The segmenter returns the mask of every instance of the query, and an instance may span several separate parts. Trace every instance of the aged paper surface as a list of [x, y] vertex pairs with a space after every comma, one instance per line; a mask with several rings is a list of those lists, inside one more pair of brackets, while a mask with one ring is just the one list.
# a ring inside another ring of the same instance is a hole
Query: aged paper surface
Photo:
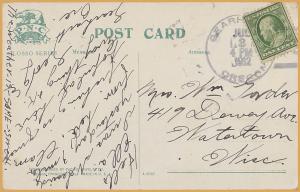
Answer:
[[298, 54], [296, 33], [298, 29], [298, 8], [296, 3], [273, 4], [267, 3], [36, 3], [9, 3], [3, 5], [3, 70], [2, 74], [3, 90], [3, 180], [5, 189], [241, 189], [293, 189], [297, 187], [298, 116], [297, 112], [298, 100], [297, 66]]

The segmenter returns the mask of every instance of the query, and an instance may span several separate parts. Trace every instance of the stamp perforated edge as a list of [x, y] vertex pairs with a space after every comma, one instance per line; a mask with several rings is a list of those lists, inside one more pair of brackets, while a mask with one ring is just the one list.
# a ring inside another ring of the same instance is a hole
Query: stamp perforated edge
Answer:
[[[260, 57], [262, 63], [266, 63], [265, 64], [269, 62], [273, 63], [275, 60], [276, 59], [282, 56], [286, 55], [290, 53], [295, 49], [297, 49], [298, 45], [298, 41], [297, 36], [295, 32], [297, 29], [293, 23], [290, 15], [289, 15], [285, 6], [282, 2], [279, 2], [275, 3], [271, 3], [268, 5], [262, 8], [249, 12], [246, 13], [242, 16], [244, 24], [246, 25], [249, 32], [250, 33], [252, 42], [256, 48], [255, 50], [256, 54]], [[249, 27], [245, 20], [245, 17], [252, 14], [262, 10], [276, 4], [280, 4], [282, 7], [287, 18], [289, 22], [290, 27], [294, 30], [292, 30], [294, 36], [296, 40], [296, 45], [283, 51], [277, 53], [268, 57], [269, 58], [262, 59], [260, 53], [259, 53], [256, 45], [252, 36], [252, 34], [250, 30], [249, 31]]]

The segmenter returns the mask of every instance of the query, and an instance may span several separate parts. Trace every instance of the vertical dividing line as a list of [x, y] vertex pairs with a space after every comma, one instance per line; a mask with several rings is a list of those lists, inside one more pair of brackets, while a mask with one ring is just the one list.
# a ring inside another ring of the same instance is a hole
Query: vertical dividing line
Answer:
[[1, 42], [0, 49], [1, 49], [0, 53], [1, 57], [0, 65], [0, 69], [1, 75], [0, 73], [1, 78], [0, 81], [1, 99], [0, 103], [1, 113], [1, 121], [0, 119], [1, 125], [1, 137], [0, 142], [1, 140], [0, 148], [1, 152], [0, 153], [1, 163], [0, 161], [1, 167], [0, 165], [1, 169], [0, 174], [1, 174], [0, 183], [0, 188], [3, 192], [4, 190], [4, 183], [3, 185], [4, 178], [3, 180], [4, 174], [4, 161], [3, 163], [4, 155], [4, 149], [3, 151], [4, 145], [4, 125], [3, 116], [4, 112], [3, 107], [3, 103], [2, 103], [4, 99], [3, 82], [4, 77], [3, 73], [4, 57], [4, 48], [3, 50], [4, 45], [3, 41], [4, 37], [3, 38], [4, 30], [3, 26], [4, 20], [3, 18], [4, 14], [4, 7], [3, 2], [0, 2], [0, 29], [0, 44]]
[[[298, 114], [297, 125], [297, 133], [298, 137], [296, 141], [296, 144], [298, 147], [297, 163], [298, 167], [297, 172], [298, 180], [298, 184], [300, 183], [300, 179], [299, 175], [300, 171], [300, 166], [299, 162], [300, 156], [300, 149], [299, 145], [300, 131], [299, 132], [300, 127], [299, 125], [300, 119], [299, 115], [300, 113], [300, 109], [299, 104], [300, 96], [298, 93], [298, 99], [297, 103], [298, 109], [297, 107]], [[300, 72], [299, 73], [300, 69], [299, 64], [300, 60], [299, 55], [299, 47], [300, 49], [299, 40], [297, 45], [298, 49], [297, 54], [298, 55], [297, 58], [298, 61], [297, 66], [297, 81], [298, 91], [300, 91], [300, 85], [299, 80], [300, 80], [299, 76]], [[300, 8], [298, 4], [298, 13], [297, 15], [299, 19], [299, 14]], [[298, 41], [300, 36], [300, 31], [298, 29]], [[300, 21], [298, 18], [298, 26], [300, 25]]]
[[[141, 142], [141, 137], [140, 120], [140, 98], [138, 95], [138, 152], [139, 150], [138, 160], [139, 164], [138, 169], [138, 185], [140, 186], [138, 186], [140, 189], [141, 173], [140, 175], [141, 165], [141, 160], [140, 162], [141, 153], [140, 151], [141, 147], [140, 140]], [[140, 66], [139, 59], [139, 53], [137, 53], [138, 64], [137, 69], [138, 67], [138, 90], [140, 87], [140, 68], [139, 64]]]

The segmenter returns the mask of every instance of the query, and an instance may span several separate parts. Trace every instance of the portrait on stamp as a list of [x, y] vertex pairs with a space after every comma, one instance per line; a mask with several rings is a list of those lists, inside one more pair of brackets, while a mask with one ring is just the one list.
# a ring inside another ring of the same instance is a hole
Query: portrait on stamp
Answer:
[[270, 47], [277, 47], [281, 45], [282, 45], [285, 40], [286, 36], [286, 32], [285, 27], [281, 20], [275, 16], [273, 15], [264, 15], [258, 22], [258, 34], [261, 41], [265, 44]]

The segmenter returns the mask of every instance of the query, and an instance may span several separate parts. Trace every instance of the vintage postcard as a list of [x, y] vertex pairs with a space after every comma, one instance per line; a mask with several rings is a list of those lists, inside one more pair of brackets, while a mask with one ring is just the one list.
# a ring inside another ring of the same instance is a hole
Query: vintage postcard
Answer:
[[2, 172], [3, 188], [12, 190], [61, 189], [93, 190], [98, 189], [224, 189], [297, 189], [298, 183], [298, 4], [292, 2], [284, 3], [250, 2], [246, 3], [230, 2], [157, 3], [85, 2], [25, 3], [4, 3], [2, 13]]

